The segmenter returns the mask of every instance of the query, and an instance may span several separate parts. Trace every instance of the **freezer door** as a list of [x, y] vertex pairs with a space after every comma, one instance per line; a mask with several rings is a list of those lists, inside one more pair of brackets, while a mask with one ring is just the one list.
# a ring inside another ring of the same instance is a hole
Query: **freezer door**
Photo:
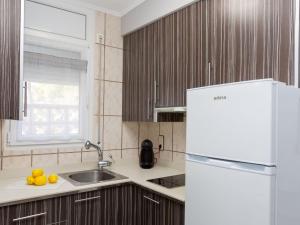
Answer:
[[274, 220], [274, 206], [273, 202], [274, 198], [275, 175], [260, 174], [242, 170], [232, 169], [216, 166], [212, 166], [195, 162], [187, 161], [186, 182], [186, 207], [185, 224], [188, 225], [275, 225]]
[[276, 95], [277, 87], [276, 82], [270, 81], [263, 81], [261, 82], [242, 82], [237, 84], [216, 86], [189, 90], [187, 100], [187, 149], [188, 153], [216, 158], [247, 162], [266, 165], [275, 165], [275, 147], [274, 137], [276, 130], [275, 122], [276, 116]]

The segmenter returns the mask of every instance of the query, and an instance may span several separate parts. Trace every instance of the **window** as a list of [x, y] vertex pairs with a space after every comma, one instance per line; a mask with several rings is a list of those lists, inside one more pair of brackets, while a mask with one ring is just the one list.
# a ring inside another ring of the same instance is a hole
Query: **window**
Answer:
[[66, 143], [83, 141], [87, 122], [87, 105], [85, 92], [87, 72], [87, 61], [82, 59], [82, 53], [73, 51], [65, 50], [30, 44], [25, 44], [24, 50], [24, 120], [13, 123], [11, 130], [11, 144], [35, 144], [62, 143]]

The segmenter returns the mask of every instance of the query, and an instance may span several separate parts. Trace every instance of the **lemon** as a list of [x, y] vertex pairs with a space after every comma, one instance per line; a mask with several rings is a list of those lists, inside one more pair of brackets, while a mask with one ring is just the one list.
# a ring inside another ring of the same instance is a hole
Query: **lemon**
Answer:
[[32, 176], [35, 178], [41, 176], [43, 176], [44, 173], [43, 169], [36, 169], [32, 170]]
[[58, 175], [54, 173], [52, 174], [50, 174], [48, 178], [49, 183], [51, 183], [52, 184], [57, 183], [58, 179]]
[[30, 176], [28, 176], [26, 180], [27, 180], [27, 184], [29, 185], [33, 185], [35, 180], [34, 177]]
[[47, 177], [44, 175], [36, 177], [35, 176], [34, 184], [37, 186], [42, 186], [47, 184]]

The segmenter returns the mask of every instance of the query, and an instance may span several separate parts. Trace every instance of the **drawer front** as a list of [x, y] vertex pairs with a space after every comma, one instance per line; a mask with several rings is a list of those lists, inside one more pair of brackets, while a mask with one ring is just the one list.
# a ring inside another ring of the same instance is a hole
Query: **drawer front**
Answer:
[[35, 224], [42, 225], [47, 224], [47, 212], [44, 201], [36, 201], [34, 202], [33, 202], [22, 204], [0, 208], [0, 225], [30, 225]]

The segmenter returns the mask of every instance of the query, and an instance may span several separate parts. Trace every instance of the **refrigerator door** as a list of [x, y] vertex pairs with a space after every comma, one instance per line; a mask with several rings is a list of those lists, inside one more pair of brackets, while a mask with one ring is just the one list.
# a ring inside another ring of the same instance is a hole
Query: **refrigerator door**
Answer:
[[276, 115], [276, 82], [270, 80], [268, 81], [244, 82], [228, 85], [222, 85], [189, 90], [187, 96], [187, 149], [188, 153], [215, 158], [246, 162], [267, 165], [275, 165], [275, 151], [276, 146], [274, 140], [276, 129], [275, 123]]
[[[275, 216], [274, 212], [274, 198], [275, 176], [268, 172], [264, 173], [256, 173], [255, 168], [243, 170], [238, 169], [239, 166], [227, 167], [220, 162], [219, 165], [213, 165], [217, 162], [210, 163], [193, 160], [193, 161], [188, 160], [186, 167], [186, 219], [185, 224], [188, 225], [275, 225], [274, 220]], [[263, 169], [257, 169], [260, 171]]]

